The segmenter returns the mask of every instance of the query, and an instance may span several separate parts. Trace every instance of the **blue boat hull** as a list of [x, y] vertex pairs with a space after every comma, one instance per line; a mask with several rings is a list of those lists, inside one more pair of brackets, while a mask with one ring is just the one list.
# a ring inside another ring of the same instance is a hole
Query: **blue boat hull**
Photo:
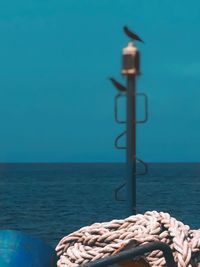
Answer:
[[23, 233], [19, 231], [9, 230], [0, 230], [0, 267], [56, 267], [57, 257], [55, 252], [53, 248], [46, 244], [42, 241], [36, 238]]

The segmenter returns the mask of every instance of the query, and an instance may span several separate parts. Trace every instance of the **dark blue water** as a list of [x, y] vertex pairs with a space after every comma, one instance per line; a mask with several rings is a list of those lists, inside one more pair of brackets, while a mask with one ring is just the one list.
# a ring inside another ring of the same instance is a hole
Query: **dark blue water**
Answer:
[[[1, 190], [0, 199], [0, 229], [16, 229], [21, 230], [41, 238], [51, 245], [55, 246], [62, 237], [83, 226], [97, 222], [108, 221], [114, 218], [124, 218], [126, 215], [126, 210], [124, 202], [117, 202], [114, 198], [114, 192], [115, 188], [124, 182], [125, 174], [125, 166], [122, 164], [0, 164], [0, 186]], [[149, 164], [149, 173], [145, 176], [141, 176], [137, 178], [137, 194], [138, 212], [143, 213], [147, 210], [155, 210], [168, 212], [178, 219], [189, 225], [194, 229], [200, 228], [200, 164]], [[123, 191], [121, 195], [123, 198]]]

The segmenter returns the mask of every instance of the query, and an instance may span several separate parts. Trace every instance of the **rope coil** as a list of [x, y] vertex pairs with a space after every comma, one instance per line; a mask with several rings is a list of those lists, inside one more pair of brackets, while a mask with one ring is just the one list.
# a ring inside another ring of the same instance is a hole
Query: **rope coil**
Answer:
[[[177, 267], [191, 267], [200, 266], [200, 230], [190, 230], [190, 227], [172, 217], [168, 213], [153, 211], [147, 211], [144, 215], [140, 214], [134, 215], [124, 219], [125, 220], [113, 220], [109, 222], [99, 223], [95, 223], [90, 226], [84, 227], [64, 237], [57, 245], [56, 250], [59, 259], [57, 263], [57, 267], [76, 267], [82, 264], [112, 255], [118, 249], [122, 246], [128, 244], [133, 238], [140, 244], [144, 244], [153, 241], [158, 241], [163, 242], [169, 245], [173, 252], [174, 259], [177, 264]], [[153, 251], [146, 256], [146, 257], [151, 267], [161, 266], [165, 266], [165, 260], [161, 251]]]

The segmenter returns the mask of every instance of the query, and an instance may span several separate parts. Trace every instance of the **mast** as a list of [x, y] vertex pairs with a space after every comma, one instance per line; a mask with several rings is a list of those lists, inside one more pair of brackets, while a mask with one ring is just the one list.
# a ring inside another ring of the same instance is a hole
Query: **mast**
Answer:
[[123, 59], [122, 74], [127, 77], [126, 107], [127, 105], [126, 112], [126, 160], [127, 168], [126, 191], [126, 196], [127, 208], [128, 214], [136, 214], [136, 76], [139, 71], [136, 67], [136, 57], [139, 61], [139, 53], [137, 49], [134, 44], [130, 42], [127, 47], [123, 49]]
[[[115, 118], [116, 122], [126, 124], [126, 130], [118, 136], [115, 141], [115, 147], [118, 149], [126, 149], [126, 181], [124, 184], [117, 188], [115, 192], [116, 200], [122, 201], [126, 201], [127, 213], [129, 215], [136, 214], [136, 196], [137, 191], [136, 186], [136, 181], [137, 175], [145, 175], [147, 172], [147, 164], [142, 161], [136, 157], [136, 123], [143, 123], [147, 121], [148, 114], [147, 113], [147, 96], [143, 93], [136, 93], [136, 79], [140, 72], [140, 55], [138, 50], [135, 46], [133, 42], [129, 42], [127, 46], [123, 49], [122, 54], [122, 73], [126, 78], [126, 86], [124, 86], [111, 77], [112, 82], [119, 92], [115, 98]], [[117, 105], [119, 97], [123, 97], [124, 95], [126, 98], [126, 121], [119, 120], [118, 115], [118, 107]], [[136, 111], [136, 104], [137, 96], [141, 96], [144, 97], [144, 104], [145, 108], [144, 119], [140, 120], [137, 120]], [[127, 27], [124, 28], [125, 33], [130, 37], [135, 40], [144, 42], [138, 36], [129, 31]], [[119, 191], [124, 187], [126, 187], [126, 199], [124, 200], [120, 199], [118, 195]], [[144, 171], [140, 173], [137, 173], [137, 162], [141, 163], [144, 167]], [[119, 140], [124, 136], [126, 136], [126, 146], [119, 145]]]

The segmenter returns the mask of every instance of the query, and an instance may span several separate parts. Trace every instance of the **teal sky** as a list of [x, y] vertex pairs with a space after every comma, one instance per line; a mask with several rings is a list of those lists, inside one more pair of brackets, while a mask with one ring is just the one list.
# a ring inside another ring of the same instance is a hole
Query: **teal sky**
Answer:
[[[145, 0], [33, 0], [8, 0], [0, 2], [0, 126], [0, 162], [99, 162], [124, 161], [124, 152], [115, 150], [114, 145], [115, 136], [123, 131], [123, 127], [114, 123], [114, 98], [116, 91], [106, 78], [112, 76], [125, 84], [125, 80], [121, 75], [121, 50], [127, 44], [128, 38], [122, 33], [122, 26], [127, 25], [146, 41], [146, 45], [138, 44], [142, 57], [141, 67], [143, 75], [137, 80], [137, 91], [148, 93], [149, 101], [149, 120], [147, 124], [138, 126], [137, 152], [139, 157], [149, 162], [200, 162], [200, 21], [200, 0], [189, 1]], [[138, 114], [141, 115], [142, 103], [138, 102]]]

